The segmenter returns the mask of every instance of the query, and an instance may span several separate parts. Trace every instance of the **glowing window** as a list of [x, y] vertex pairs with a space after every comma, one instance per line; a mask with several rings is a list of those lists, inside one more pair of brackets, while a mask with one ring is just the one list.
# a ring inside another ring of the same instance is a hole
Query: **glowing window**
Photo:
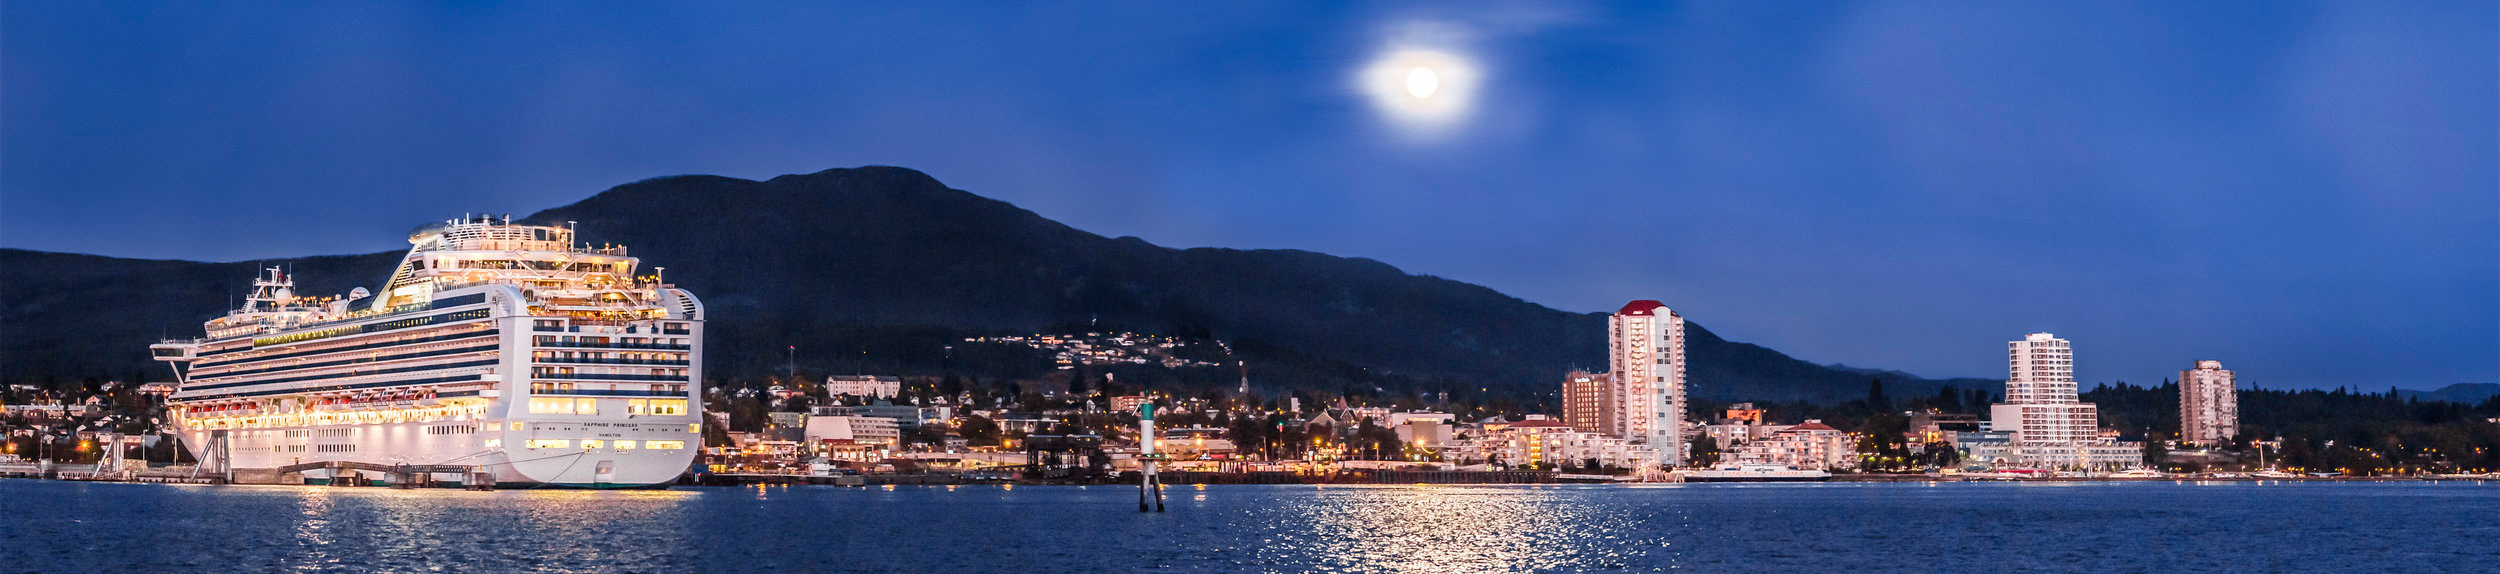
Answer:
[[582, 447], [587, 450], [602, 448], [603, 445], [601, 440], [590, 439], [582, 441]]
[[651, 440], [649, 441], [644, 441], [644, 446], [649, 449], [672, 450], [684, 449], [685, 445], [684, 441], [673, 441]]
[[689, 424], [688, 428], [690, 434], [701, 434], [701, 424]]
[[565, 398], [532, 397], [529, 406], [531, 414], [573, 414], [575, 410], [575, 399]]
[[658, 415], [685, 415], [687, 410], [687, 399], [650, 399], [649, 404], [649, 414]]
[[575, 403], [574, 410], [574, 414], [589, 415], [594, 415], [598, 413], [597, 404], [597, 400], [589, 398], [572, 399]]
[[524, 423], [520, 421], [512, 421], [510, 424], [510, 430], [515, 431], [520, 431], [524, 429]]
[[500, 439], [485, 439], [483, 446], [487, 448], [501, 448], [501, 443]]
[[526, 447], [534, 449], [543, 448], [571, 448], [571, 441], [566, 439], [532, 439], [526, 442]]
[[649, 401], [646, 399], [629, 399], [627, 402], [627, 415], [639, 415], [648, 414], [648, 405]]
[[617, 440], [613, 442], [613, 447], [618, 450], [631, 450], [637, 447], [637, 443], [633, 440]]

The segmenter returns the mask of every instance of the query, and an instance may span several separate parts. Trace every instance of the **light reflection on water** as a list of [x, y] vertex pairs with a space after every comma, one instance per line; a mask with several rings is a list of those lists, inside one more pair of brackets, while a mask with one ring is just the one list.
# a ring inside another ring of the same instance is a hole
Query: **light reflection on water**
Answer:
[[160, 486], [0, 480], [0, 571], [584, 572], [934, 571], [1451, 572], [1694, 571], [2152, 571], [2352, 571], [2399, 564], [2425, 571], [2487, 571], [2500, 552], [2500, 484], [2251, 484], [2247, 483], [1528, 486], [1177, 486], [1167, 489], [1168, 513], [1138, 513], [1133, 487], [855, 487], [768, 486], [650, 491], [405, 491], [373, 488]]
[[1317, 560], [1312, 566], [1335, 571], [1378, 572], [1507, 572], [1580, 568], [1619, 569], [1638, 564], [1673, 565], [1672, 542], [1641, 526], [1662, 519], [1681, 521], [1680, 512], [1669, 511], [1662, 516], [1615, 512], [1586, 497], [1558, 496], [1554, 488], [1401, 486], [1395, 487], [1337, 487], [1315, 492], [1288, 517], [1288, 527], [1273, 529], [1257, 549], [1258, 563], [1287, 564]]

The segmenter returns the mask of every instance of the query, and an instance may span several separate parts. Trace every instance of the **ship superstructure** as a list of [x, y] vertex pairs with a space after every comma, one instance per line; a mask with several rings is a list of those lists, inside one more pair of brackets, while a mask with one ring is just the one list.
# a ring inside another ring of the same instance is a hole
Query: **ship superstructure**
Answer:
[[577, 245], [573, 228], [471, 216], [420, 227], [409, 236], [412, 247], [378, 294], [359, 288], [342, 297], [310, 298], [295, 294], [292, 275], [274, 267], [258, 278], [242, 307], [206, 323], [206, 338], [153, 345], [153, 356], [174, 366], [181, 387], [168, 401], [173, 420], [195, 457], [243, 475], [322, 475], [327, 462], [467, 470], [442, 479], [458, 480], [470, 473], [491, 473], [498, 483], [601, 487], [634, 487], [669, 483], [688, 469], [699, 447], [703, 306], [693, 295], [661, 281], [660, 273], [638, 274], [640, 262], [620, 246]]

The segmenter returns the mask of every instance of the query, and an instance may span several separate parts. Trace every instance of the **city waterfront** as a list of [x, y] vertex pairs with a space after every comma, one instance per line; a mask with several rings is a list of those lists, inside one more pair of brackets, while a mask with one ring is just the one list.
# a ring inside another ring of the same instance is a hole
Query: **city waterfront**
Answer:
[[1596, 486], [1174, 486], [1169, 513], [1137, 513], [1134, 488], [1009, 486], [684, 488], [658, 491], [468, 491], [314, 487], [218, 487], [0, 480], [0, 570], [33, 572], [344, 571], [648, 572], [677, 571], [1201, 571], [1515, 572], [1637, 571], [1764, 572], [2175, 571], [2352, 572], [2398, 566], [2421, 572], [2489, 571], [2500, 562], [2500, 482], [2402, 482], [1874, 483]]

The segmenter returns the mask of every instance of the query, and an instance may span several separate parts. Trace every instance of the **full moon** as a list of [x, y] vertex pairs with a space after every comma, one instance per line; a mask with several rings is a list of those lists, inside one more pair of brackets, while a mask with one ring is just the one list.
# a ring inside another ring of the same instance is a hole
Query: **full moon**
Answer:
[[1414, 47], [1392, 48], [1361, 69], [1356, 78], [1360, 90], [1368, 95], [1383, 116], [1412, 135], [1420, 136], [1446, 133], [1445, 129], [1459, 125], [1472, 111], [1474, 97], [1483, 75], [1476, 63], [1447, 49]]
[[1439, 88], [1440, 81], [1437, 73], [1428, 67], [1417, 67], [1408, 73], [1406, 80], [1407, 91], [1415, 98], [1427, 98], [1432, 96]]

